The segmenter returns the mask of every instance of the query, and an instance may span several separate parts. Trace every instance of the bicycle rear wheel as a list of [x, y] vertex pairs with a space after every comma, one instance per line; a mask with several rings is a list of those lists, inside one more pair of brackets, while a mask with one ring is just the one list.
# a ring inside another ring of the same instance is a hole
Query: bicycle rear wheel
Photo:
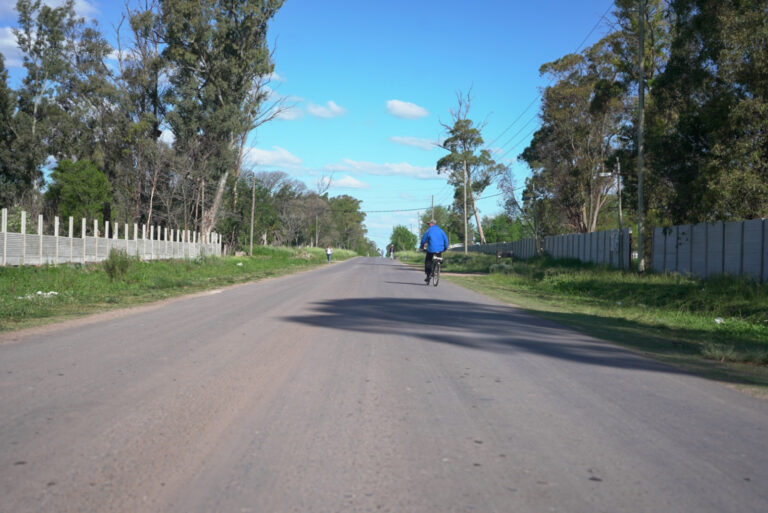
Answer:
[[441, 266], [440, 262], [433, 262], [432, 275], [432, 279], [434, 287], [438, 286], [439, 281], [440, 277], [440, 272]]

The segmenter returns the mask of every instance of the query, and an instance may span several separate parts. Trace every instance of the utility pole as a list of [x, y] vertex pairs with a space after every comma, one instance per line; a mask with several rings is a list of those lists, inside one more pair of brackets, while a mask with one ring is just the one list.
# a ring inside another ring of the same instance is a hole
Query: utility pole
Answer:
[[618, 157], [616, 157], [616, 181], [618, 204], [618, 227], [620, 231], [622, 228], [622, 205], [621, 182], [621, 171], [620, 162]]
[[435, 219], [434, 202], [434, 195], [432, 195], [431, 204], [431, 219]]
[[464, 228], [464, 254], [466, 255], [468, 252], [468, 233], [467, 210], [467, 163], [464, 159], [463, 173], [464, 177], [463, 198], [463, 206]]
[[255, 176], [252, 176], [252, 200], [250, 220], [250, 243], [249, 256], [253, 256], [253, 239], [254, 221], [255, 199]]
[[638, 67], [639, 71], [638, 84], [638, 105], [637, 154], [638, 219], [637, 247], [638, 249], [638, 272], [645, 272], [644, 245], [644, 209], [643, 186], [643, 172], [644, 120], [645, 65], [644, 60], [644, 21], [646, 6], [645, 0], [638, 0], [639, 4], [638, 58], [639, 60]]

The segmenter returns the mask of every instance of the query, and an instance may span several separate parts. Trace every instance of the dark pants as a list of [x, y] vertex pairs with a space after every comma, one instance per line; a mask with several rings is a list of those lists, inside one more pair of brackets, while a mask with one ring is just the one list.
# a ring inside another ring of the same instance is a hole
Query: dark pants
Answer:
[[425, 259], [425, 272], [427, 277], [429, 277], [431, 273], [431, 269], [433, 257], [438, 256], [436, 257], [441, 257], [442, 252], [433, 253], [427, 252]]

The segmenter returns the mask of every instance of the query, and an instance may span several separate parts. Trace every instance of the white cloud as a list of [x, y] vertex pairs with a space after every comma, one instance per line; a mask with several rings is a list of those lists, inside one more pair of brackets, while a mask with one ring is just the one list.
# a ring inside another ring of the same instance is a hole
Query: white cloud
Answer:
[[398, 100], [389, 100], [386, 105], [389, 113], [397, 117], [408, 119], [416, 119], [424, 117], [429, 114], [427, 110], [415, 104]]
[[[95, 16], [99, 14], [100, 12], [98, 8], [90, 2], [83, 0], [76, 0], [75, 5], [75, 10], [77, 14], [84, 17]], [[51, 4], [63, 5], [64, 0], [60, 0], [55, 2], [51, 2]]]
[[347, 111], [333, 101], [328, 101], [325, 106], [320, 106], [310, 103], [307, 108], [308, 112], [316, 117], [327, 118], [331, 118], [344, 115]]
[[331, 187], [336, 188], [359, 189], [366, 189], [370, 187], [370, 185], [366, 183], [360, 181], [348, 175], [347, 175], [338, 180], [334, 179], [331, 184]]
[[4, 57], [5, 66], [9, 68], [12, 67], [21, 67], [23, 63], [23, 53], [18, 49], [16, 38], [11, 29], [11, 27], [2, 27], [0, 30], [0, 53], [2, 53]]
[[399, 144], [418, 148], [429, 151], [433, 150], [437, 146], [437, 142], [430, 140], [413, 137], [408, 137], [394, 136], [389, 138], [390, 141]]
[[296, 167], [302, 165], [302, 160], [284, 149], [273, 145], [273, 150], [267, 150], [256, 148], [249, 148], [247, 151], [247, 159], [251, 164], [261, 166], [288, 167]]
[[290, 121], [298, 119], [304, 117], [304, 112], [299, 108], [295, 106], [289, 106], [276, 115], [277, 119], [280, 119]]
[[341, 163], [326, 166], [326, 170], [333, 172], [345, 172], [355, 174], [367, 174], [385, 176], [403, 176], [421, 179], [445, 179], [437, 174], [434, 168], [428, 167], [419, 167], [405, 162], [401, 163], [386, 163], [382, 164], [360, 161], [355, 161], [348, 159], [343, 159]]

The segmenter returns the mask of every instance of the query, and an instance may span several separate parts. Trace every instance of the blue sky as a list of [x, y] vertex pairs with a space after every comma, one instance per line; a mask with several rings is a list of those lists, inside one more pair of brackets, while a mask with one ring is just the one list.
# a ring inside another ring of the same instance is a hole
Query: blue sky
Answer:
[[[279, 118], [259, 128], [249, 139], [249, 166], [257, 170], [282, 170], [301, 180], [314, 190], [319, 179], [332, 177], [331, 196], [348, 194], [362, 200], [369, 236], [382, 248], [398, 223], [416, 231], [418, 211], [434, 203], [448, 206], [454, 194], [444, 177], [436, 174], [435, 163], [445, 152], [433, 145], [446, 134], [440, 123], [450, 123], [458, 92], [472, 91], [471, 118], [485, 124], [483, 134], [487, 147], [503, 162], [510, 165], [518, 185], [522, 185], [529, 170], [515, 158], [525, 148], [537, 124], [539, 88], [547, 84], [537, 73], [540, 65], [595, 42], [608, 31], [605, 21], [595, 31], [591, 30], [613, 3], [609, 0], [540, 0], [532, 3], [509, 0], [391, 0], [387, 2], [342, 0], [287, 0], [270, 25], [270, 46], [274, 48], [275, 75], [269, 86], [292, 107]], [[0, 49], [14, 78], [22, 74], [10, 27], [15, 24], [14, 0], [0, 0]], [[77, 0], [77, 11], [87, 18], [96, 20], [107, 38], [113, 41], [113, 27], [119, 20], [122, 2]], [[477, 204], [482, 215], [495, 215], [501, 211], [499, 196], [483, 199]], [[493, 196], [499, 191], [491, 186], [483, 196]]]

